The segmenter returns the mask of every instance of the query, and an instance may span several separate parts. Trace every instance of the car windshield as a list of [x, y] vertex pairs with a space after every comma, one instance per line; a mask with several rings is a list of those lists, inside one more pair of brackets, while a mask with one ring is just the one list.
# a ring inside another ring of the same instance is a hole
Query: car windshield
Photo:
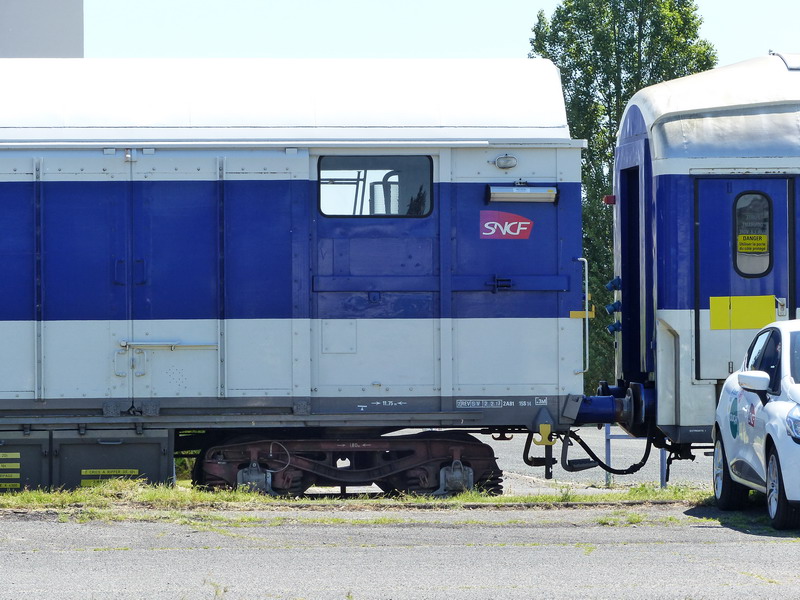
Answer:
[[790, 362], [790, 373], [796, 383], [800, 383], [800, 332], [793, 332], [790, 336], [790, 347], [791, 351]]

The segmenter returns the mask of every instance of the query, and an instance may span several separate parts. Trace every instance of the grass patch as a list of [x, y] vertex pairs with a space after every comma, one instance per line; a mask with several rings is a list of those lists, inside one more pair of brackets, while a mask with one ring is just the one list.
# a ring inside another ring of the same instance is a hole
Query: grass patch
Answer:
[[638, 500], [647, 502], [666, 501], [682, 501], [705, 506], [714, 504], [713, 494], [708, 490], [680, 484], [667, 486], [665, 489], [653, 483], [650, 484], [642, 484], [628, 488], [626, 494], [626, 499], [630, 501], [636, 501]]
[[602, 516], [597, 520], [598, 524], [605, 526], [625, 526], [636, 525], [644, 523], [646, 519], [644, 515], [635, 512], [615, 511], [610, 514]]
[[592, 503], [682, 502], [699, 506], [709, 505], [712, 501], [707, 491], [680, 485], [672, 486], [663, 489], [654, 484], [645, 484], [621, 490], [597, 491], [588, 492], [578, 488], [563, 487], [544, 494], [520, 496], [492, 496], [476, 491], [471, 491], [449, 498], [434, 498], [426, 496], [376, 497], [354, 497], [343, 499], [336, 496], [309, 499], [274, 497], [247, 490], [208, 490], [196, 489], [185, 483], [173, 486], [161, 485], [149, 485], [136, 480], [111, 479], [97, 486], [72, 490], [27, 490], [0, 494], [0, 509], [31, 510], [78, 510], [88, 518], [109, 518], [106, 513], [117, 508], [149, 509], [182, 511], [207, 508], [237, 510], [249, 510], [285, 507], [321, 508], [340, 506], [356, 510], [360, 508], [399, 508], [454, 509], [478, 507], [514, 507], [534, 505], [550, 506]]

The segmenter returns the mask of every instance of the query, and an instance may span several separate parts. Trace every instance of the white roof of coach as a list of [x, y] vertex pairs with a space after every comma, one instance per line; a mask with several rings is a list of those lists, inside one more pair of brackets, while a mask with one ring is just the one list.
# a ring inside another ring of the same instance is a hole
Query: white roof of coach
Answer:
[[253, 144], [359, 141], [399, 143], [463, 143], [500, 140], [514, 142], [546, 141], [561, 146], [579, 146], [570, 140], [559, 73], [550, 61], [539, 59], [484, 60], [430, 60], [370, 59], [363, 60], [173, 59], [1, 59], [0, 74], [4, 92], [0, 98], [0, 145], [67, 143], [119, 143], [129, 142], [178, 143], [219, 142]]
[[[633, 107], [639, 107], [650, 141], [653, 160], [681, 158], [718, 158], [800, 156], [800, 55], [769, 55], [654, 85], [637, 92], [629, 102], [623, 122], [632, 115]], [[620, 131], [620, 142], [630, 132], [624, 125]]]

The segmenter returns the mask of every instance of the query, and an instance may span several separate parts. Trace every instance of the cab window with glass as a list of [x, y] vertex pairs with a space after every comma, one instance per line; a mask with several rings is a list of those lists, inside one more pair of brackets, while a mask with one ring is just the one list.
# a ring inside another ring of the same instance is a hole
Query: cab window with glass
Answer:
[[746, 277], [757, 277], [765, 275], [771, 268], [771, 242], [770, 237], [772, 213], [771, 201], [764, 193], [749, 192], [739, 195], [734, 204], [734, 220], [735, 268], [738, 273]]
[[752, 346], [748, 357], [747, 366], [747, 370], [756, 370], [766, 372], [770, 377], [770, 390], [778, 390], [781, 377], [780, 374], [780, 368], [782, 349], [781, 338], [780, 333], [776, 330], [770, 330], [762, 333], [755, 340]]
[[320, 210], [325, 216], [376, 217], [424, 217], [432, 212], [432, 162], [429, 156], [323, 156], [319, 161]]

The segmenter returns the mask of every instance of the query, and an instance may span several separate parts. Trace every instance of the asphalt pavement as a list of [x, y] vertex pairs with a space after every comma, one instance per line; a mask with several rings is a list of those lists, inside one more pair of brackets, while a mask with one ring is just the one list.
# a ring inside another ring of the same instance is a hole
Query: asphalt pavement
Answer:
[[795, 532], [776, 533], [763, 522], [763, 507], [735, 515], [722, 515], [715, 508], [670, 504], [666, 505], [451, 509], [444, 510], [368, 508], [356, 511], [337, 504], [320, 509], [225, 512], [218, 511], [122, 513], [92, 518], [81, 511], [0, 512], [0, 562], [3, 574], [0, 595], [1, 600], [106, 600], [219, 600], [271, 599], [292, 600], [529, 600], [533, 598], [573, 598], [631, 600], [651, 599], [794, 598], [800, 579], [796, 567], [800, 554]]

